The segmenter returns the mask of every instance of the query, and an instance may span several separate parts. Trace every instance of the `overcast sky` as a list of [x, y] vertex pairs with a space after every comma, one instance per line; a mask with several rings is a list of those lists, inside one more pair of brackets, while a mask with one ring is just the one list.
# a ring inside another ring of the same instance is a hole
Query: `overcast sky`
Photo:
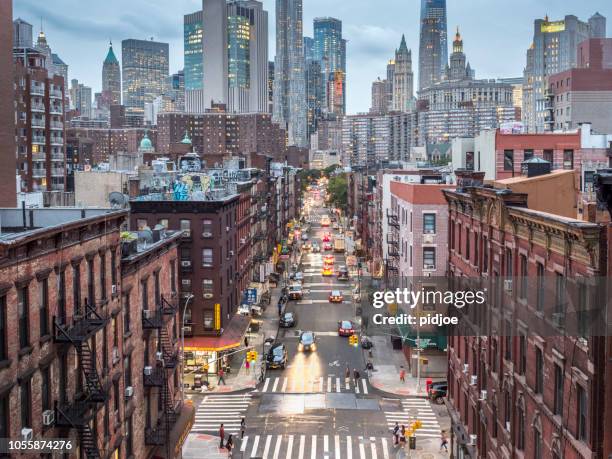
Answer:
[[[101, 1], [77, 0], [13, 0], [15, 18], [20, 17], [34, 25], [35, 39], [40, 27], [41, 19], [50, 46], [69, 66], [69, 78], [76, 78], [96, 92], [101, 89], [101, 65], [106, 54], [109, 37], [115, 44], [115, 51], [120, 62], [120, 41], [127, 38], [148, 39], [152, 37], [159, 41], [169, 42], [171, 59], [170, 71], [175, 72], [183, 67], [183, 15], [200, 9], [202, 2], [198, 0], [106, 0]], [[586, 21], [596, 10], [608, 18], [612, 17], [612, 0], [447, 0], [449, 49], [455, 29], [459, 25], [464, 41], [464, 51], [478, 78], [521, 77], [525, 61], [525, 51], [532, 41], [534, 19], [548, 14], [551, 20], [561, 19], [567, 14], [573, 14]], [[402, 33], [406, 35], [407, 43], [412, 52], [416, 88], [417, 74], [420, 0], [303, 0], [305, 35], [312, 35], [312, 19], [318, 16], [333, 16], [343, 21], [343, 35], [349, 41], [347, 47], [347, 111], [351, 113], [368, 111], [371, 99], [371, 83], [377, 76], [384, 77], [388, 60], [399, 45]], [[264, 7], [269, 13], [269, 58], [273, 61], [275, 45], [275, 0], [263, 0]]]

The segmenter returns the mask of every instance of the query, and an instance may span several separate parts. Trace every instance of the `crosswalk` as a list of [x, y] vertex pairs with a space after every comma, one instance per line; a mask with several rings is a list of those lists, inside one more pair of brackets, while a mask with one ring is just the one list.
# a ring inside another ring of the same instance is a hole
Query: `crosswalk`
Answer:
[[192, 432], [197, 433], [212, 433], [217, 434], [221, 423], [223, 423], [225, 431], [229, 434], [238, 433], [240, 430], [240, 423], [246, 412], [251, 401], [251, 393], [237, 395], [229, 394], [207, 395], [197, 408], [195, 415], [195, 420], [193, 425]]
[[366, 395], [369, 394], [369, 386], [366, 378], [359, 378], [357, 384], [353, 378], [346, 379], [335, 375], [328, 375], [310, 378], [267, 377], [265, 378], [264, 383], [260, 391], [264, 393], [344, 393], [349, 392]]
[[422, 427], [416, 431], [415, 437], [434, 438], [439, 438], [441, 435], [441, 429], [436, 416], [431, 407], [430, 402], [426, 399], [418, 398], [401, 399], [402, 411], [384, 411], [389, 429], [392, 430], [396, 422], [401, 426], [403, 425], [407, 428], [413, 421], [420, 420], [422, 423]]
[[242, 458], [281, 459], [323, 459], [328, 458], [341, 459], [395, 459], [396, 451], [391, 438], [381, 437], [338, 435], [250, 435], [241, 440], [237, 440], [238, 451], [242, 453]]

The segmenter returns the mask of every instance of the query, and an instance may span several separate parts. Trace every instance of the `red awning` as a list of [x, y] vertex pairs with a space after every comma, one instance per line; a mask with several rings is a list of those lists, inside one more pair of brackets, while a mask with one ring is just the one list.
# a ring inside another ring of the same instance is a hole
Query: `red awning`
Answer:
[[231, 320], [227, 327], [220, 336], [201, 336], [185, 338], [185, 351], [221, 351], [239, 347], [243, 343], [243, 338], [250, 324], [250, 317], [247, 316], [235, 315]]

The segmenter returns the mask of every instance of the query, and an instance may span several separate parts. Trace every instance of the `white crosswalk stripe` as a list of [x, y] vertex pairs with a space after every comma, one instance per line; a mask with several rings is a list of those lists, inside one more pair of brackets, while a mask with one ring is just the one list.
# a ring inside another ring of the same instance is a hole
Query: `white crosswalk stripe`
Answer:
[[369, 394], [369, 385], [366, 378], [360, 378], [357, 384], [353, 378], [346, 379], [335, 375], [330, 375], [326, 376], [319, 376], [311, 378], [294, 378], [279, 376], [266, 377], [262, 388], [256, 392], [269, 393], [342, 393]]
[[430, 403], [427, 399], [417, 398], [401, 399], [402, 411], [386, 411], [384, 412], [390, 431], [394, 428], [396, 421], [400, 426], [404, 425], [407, 428], [413, 422], [417, 420], [421, 421], [422, 427], [416, 431], [416, 437], [433, 438], [439, 438], [441, 435], [441, 429], [437, 417], [433, 411]]
[[387, 437], [355, 437], [344, 435], [286, 435], [270, 434], [268, 435], [257, 435], [245, 436], [243, 440], [237, 439], [240, 444], [239, 450], [247, 453], [240, 457], [249, 458], [278, 459], [321, 459], [332, 457], [336, 459], [388, 459], [396, 457], [397, 449]]
[[212, 433], [217, 434], [221, 423], [223, 423], [226, 434], [235, 434], [239, 432], [241, 420], [248, 408], [251, 401], [251, 394], [221, 394], [207, 395], [200, 404], [196, 410], [194, 423], [192, 429], [192, 433]]

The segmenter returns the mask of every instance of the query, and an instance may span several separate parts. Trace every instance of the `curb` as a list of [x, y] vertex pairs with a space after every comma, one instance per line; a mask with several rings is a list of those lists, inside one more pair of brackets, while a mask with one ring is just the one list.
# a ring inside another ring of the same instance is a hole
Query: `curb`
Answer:
[[256, 388], [257, 384], [253, 383], [255, 384], [250, 384], [234, 388], [230, 385], [220, 387], [227, 387], [229, 390], [218, 390], [218, 386], [216, 386], [215, 390], [202, 392], [200, 391], [186, 390], [184, 394], [197, 395], [222, 394], [228, 394], [245, 391], [246, 390], [252, 390]]
[[425, 394], [407, 394], [395, 392], [387, 389], [382, 385], [378, 385], [374, 384], [370, 379], [370, 385], [375, 389], [381, 392], [392, 395], [400, 397], [407, 397], [425, 399], [429, 400], [429, 397]]

